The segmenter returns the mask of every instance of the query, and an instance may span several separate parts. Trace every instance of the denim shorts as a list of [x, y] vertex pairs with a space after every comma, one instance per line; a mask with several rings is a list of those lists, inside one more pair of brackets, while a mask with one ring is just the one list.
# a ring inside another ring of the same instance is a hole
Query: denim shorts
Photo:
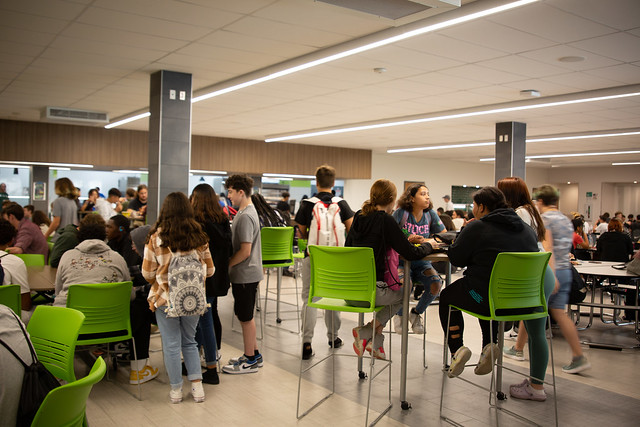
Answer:
[[557, 279], [560, 284], [558, 292], [551, 295], [549, 299], [548, 307], [552, 309], [564, 309], [568, 303], [570, 294], [573, 277], [572, 276], [572, 271], [569, 269], [564, 269], [562, 270], [556, 270], [555, 275]]

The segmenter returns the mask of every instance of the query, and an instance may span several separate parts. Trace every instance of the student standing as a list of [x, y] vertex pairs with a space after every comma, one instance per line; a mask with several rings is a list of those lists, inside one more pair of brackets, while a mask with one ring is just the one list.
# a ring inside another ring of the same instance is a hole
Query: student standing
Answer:
[[[328, 165], [322, 165], [316, 169], [316, 184], [318, 192], [315, 196], [309, 199], [303, 199], [294, 221], [298, 224], [301, 237], [308, 240], [308, 245], [344, 246], [345, 239], [352, 223], [354, 214], [346, 201], [333, 195], [332, 190], [335, 183], [335, 169]], [[308, 308], [308, 300], [310, 288], [310, 261], [307, 250], [301, 264], [302, 288], [302, 318], [303, 340], [302, 360], [308, 360], [314, 355], [311, 344], [314, 333], [317, 315], [317, 308]], [[327, 329], [328, 344], [332, 348], [339, 348], [344, 344], [337, 334], [342, 323], [338, 311], [325, 311], [325, 322]]]
[[[53, 219], [50, 226], [44, 236], [46, 240], [59, 228], [61, 229], [70, 224], [78, 224], [77, 215], [78, 207], [76, 202], [78, 194], [76, 189], [72, 182], [69, 178], [61, 178], [55, 181], [55, 192], [59, 197], [52, 203], [52, 213]], [[56, 235], [53, 240], [57, 239]]]
[[230, 374], [236, 374], [255, 373], [263, 364], [263, 359], [257, 345], [255, 320], [253, 316], [258, 285], [263, 277], [261, 252], [260, 221], [256, 210], [251, 201], [251, 194], [254, 181], [246, 175], [233, 175], [226, 180], [225, 187], [228, 191], [228, 196], [234, 206], [238, 208], [232, 227], [232, 239], [233, 255], [229, 261], [230, 277], [234, 299], [234, 312], [241, 324], [244, 344], [244, 354], [237, 358], [230, 359], [229, 364], [223, 367], [223, 372]]
[[172, 403], [182, 402], [182, 381], [180, 356], [181, 350], [187, 371], [187, 377], [191, 384], [191, 393], [195, 402], [199, 403], [205, 400], [200, 362], [195, 335], [196, 329], [200, 316], [196, 315], [168, 317], [167, 312], [170, 297], [169, 280], [169, 266], [173, 257], [195, 252], [207, 277], [213, 275], [214, 267], [208, 245], [208, 238], [196, 220], [188, 199], [183, 193], [176, 192], [168, 194], [163, 203], [158, 219], [150, 231], [144, 251], [142, 273], [145, 279], [151, 283], [151, 287], [148, 298], [149, 308], [156, 313], [156, 318], [161, 334], [165, 365], [169, 378], [171, 389], [169, 395]]
[[199, 184], [194, 189], [191, 195], [190, 200], [194, 210], [195, 217], [209, 238], [209, 246], [216, 270], [213, 276], [206, 279], [206, 297], [210, 307], [200, 318], [196, 337], [199, 344], [203, 346], [207, 370], [203, 375], [203, 382], [209, 384], [219, 384], [217, 369], [218, 352], [220, 348], [222, 331], [221, 322], [217, 310], [217, 297], [227, 295], [230, 284], [228, 262], [232, 254], [231, 231], [228, 217], [222, 209], [214, 189], [209, 184]]

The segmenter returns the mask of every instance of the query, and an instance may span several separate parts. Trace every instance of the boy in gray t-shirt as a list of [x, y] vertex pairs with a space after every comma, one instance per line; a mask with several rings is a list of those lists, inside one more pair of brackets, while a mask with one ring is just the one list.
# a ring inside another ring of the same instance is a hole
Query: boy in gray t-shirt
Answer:
[[263, 360], [257, 345], [255, 322], [253, 316], [257, 287], [263, 277], [261, 251], [260, 228], [259, 218], [250, 198], [253, 185], [253, 180], [246, 175], [233, 175], [227, 179], [225, 186], [228, 191], [228, 196], [234, 206], [238, 206], [238, 212], [234, 219], [232, 226], [232, 236], [233, 254], [229, 262], [230, 277], [234, 299], [234, 311], [241, 323], [243, 333], [244, 355], [229, 360], [229, 364], [223, 367], [223, 372], [231, 374], [255, 373], [263, 364]]

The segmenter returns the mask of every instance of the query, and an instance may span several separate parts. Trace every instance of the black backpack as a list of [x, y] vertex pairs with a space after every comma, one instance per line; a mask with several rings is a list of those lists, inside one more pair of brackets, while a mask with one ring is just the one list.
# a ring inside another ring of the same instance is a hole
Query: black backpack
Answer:
[[32, 363], [28, 366], [2, 339], [0, 342], [24, 367], [24, 374], [17, 416], [17, 426], [30, 426], [37, 412], [49, 391], [60, 386], [60, 384], [53, 374], [50, 373], [43, 364], [39, 361], [22, 323], [14, 313], [12, 313], [18, 322], [29, 347], [32, 359]]

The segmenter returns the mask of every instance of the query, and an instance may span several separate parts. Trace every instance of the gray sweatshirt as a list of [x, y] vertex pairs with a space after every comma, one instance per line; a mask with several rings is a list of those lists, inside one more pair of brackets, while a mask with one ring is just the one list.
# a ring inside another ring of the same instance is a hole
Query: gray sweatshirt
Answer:
[[103, 240], [91, 239], [82, 242], [72, 249], [64, 253], [60, 260], [56, 276], [54, 306], [66, 306], [67, 294], [70, 285], [77, 284], [108, 283], [126, 281], [130, 280], [129, 270], [126, 262], [121, 255], [110, 249]]

